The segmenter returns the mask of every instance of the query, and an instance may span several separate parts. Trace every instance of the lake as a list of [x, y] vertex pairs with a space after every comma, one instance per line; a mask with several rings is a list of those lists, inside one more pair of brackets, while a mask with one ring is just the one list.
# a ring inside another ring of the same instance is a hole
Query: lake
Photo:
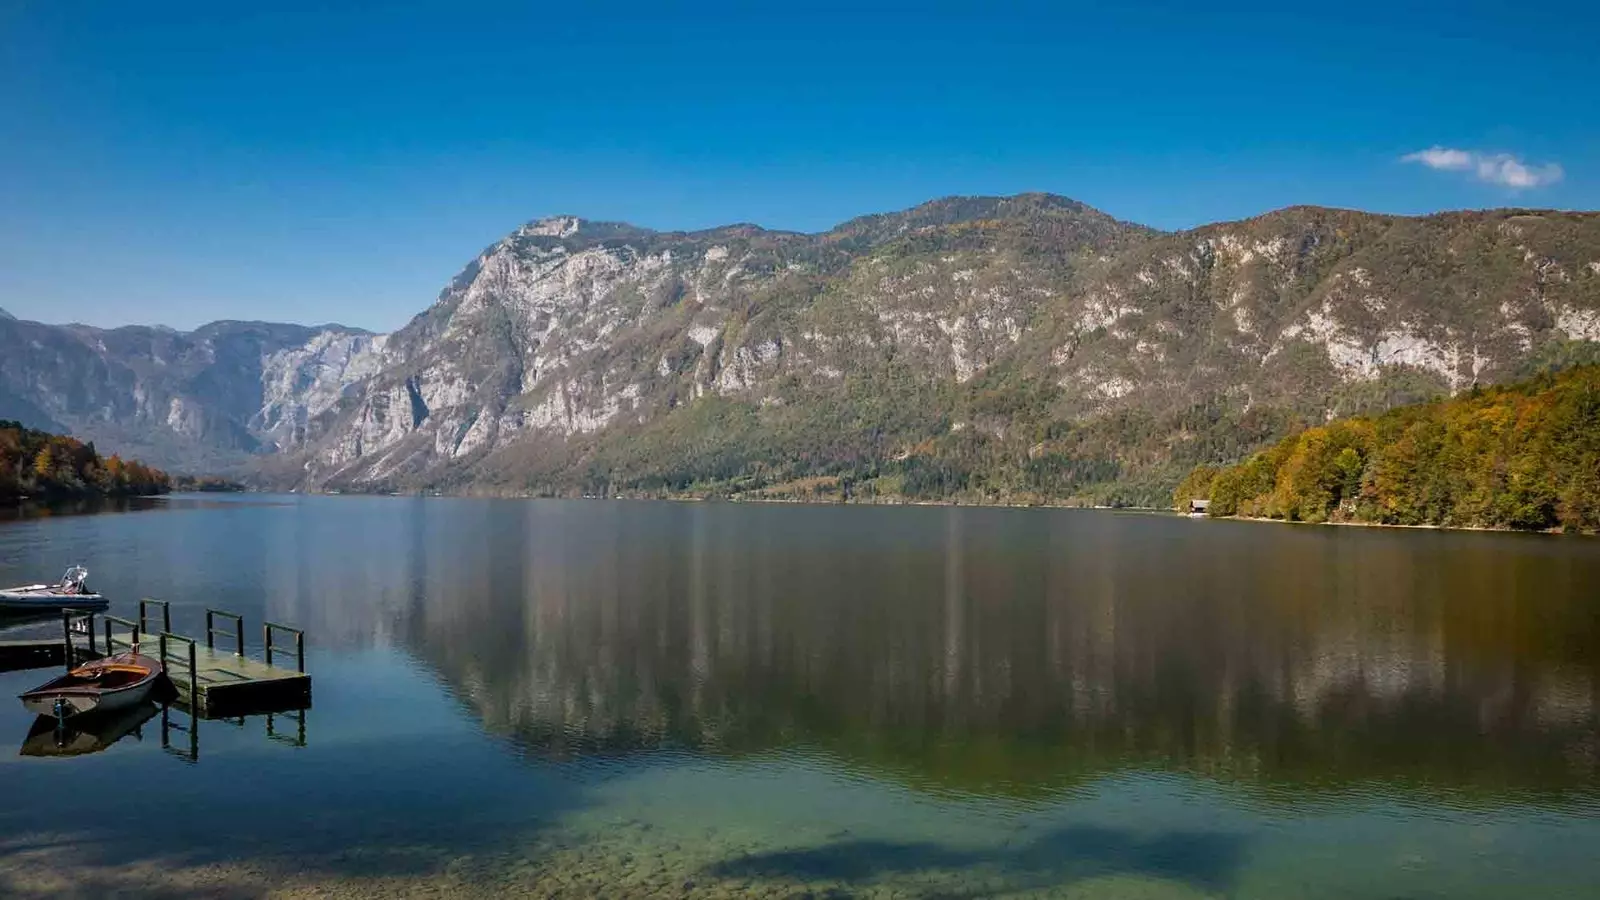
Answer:
[[472, 895], [1274, 898], [1600, 897], [1600, 540], [1569, 537], [1274, 525], [1097, 511], [236, 495], [172, 497], [133, 511], [0, 522], [0, 584], [43, 580], [81, 562], [116, 614], [131, 617], [141, 596], [170, 600], [177, 630], [198, 632], [208, 605], [244, 614], [253, 653], [263, 618], [306, 628], [315, 702], [302, 723], [285, 716], [199, 722], [194, 748], [174, 711], [164, 742], [160, 716], [100, 752], [66, 759], [19, 755], [33, 721], [10, 696], [48, 678], [50, 670], [0, 674], [0, 896], [319, 896]]

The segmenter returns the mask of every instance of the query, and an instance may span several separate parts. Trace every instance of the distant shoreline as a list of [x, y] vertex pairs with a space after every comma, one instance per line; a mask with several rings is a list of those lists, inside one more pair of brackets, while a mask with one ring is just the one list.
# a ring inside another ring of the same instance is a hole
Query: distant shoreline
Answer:
[[1255, 516], [1194, 516], [1166, 507], [1097, 505], [1060, 502], [1019, 503], [960, 500], [866, 499], [792, 499], [765, 497], [709, 497], [688, 495], [655, 497], [621, 495], [566, 497], [514, 492], [394, 492], [337, 490], [297, 492], [309, 496], [423, 497], [492, 499], [559, 500], [753, 504], [839, 507], [844, 506], [871, 507], [958, 507], [963, 508], [1081, 510], [1169, 515], [1178, 518], [1194, 518], [1219, 522], [1228, 521], [1303, 526], [1329, 526], [1415, 530], [1596, 537], [1600, 531], [1566, 531], [1559, 529], [1522, 529], [1486, 526], [1452, 526], [1432, 524], [1413, 525], [1351, 521], [1331, 521], [1316, 523]]
[[[1229, 521], [1317, 527], [1327, 526], [1439, 531], [1523, 534], [1534, 535], [1594, 537], [1600, 534], [1594, 531], [1568, 531], [1557, 528], [1547, 529], [1521, 529], [1491, 526], [1455, 526], [1432, 524], [1413, 525], [1373, 522], [1347, 521], [1329, 521], [1316, 523], [1283, 519], [1233, 515], [1235, 516], [1197, 517], [1210, 521]], [[1175, 511], [1174, 515], [1185, 515]]]

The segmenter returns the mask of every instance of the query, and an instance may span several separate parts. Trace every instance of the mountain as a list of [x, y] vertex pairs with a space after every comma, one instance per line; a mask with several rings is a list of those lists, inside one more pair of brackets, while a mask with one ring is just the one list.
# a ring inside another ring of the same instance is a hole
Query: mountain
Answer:
[[899, 214], [855, 220], [823, 235], [795, 235], [742, 226], [695, 233], [658, 233], [561, 217], [534, 222], [483, 252], [423, 315], [389, 339], [387, 369], [310, 429], [293, 471], [321, 484], [358, 487], [655, 493], [704, 492], [775, 496], [963, 496], [982, 501], [1074, 497], [1156, 503], [1193, 463], [1231, 461], [1283, 434], [1292, 423], [1375, 409], [1514, 377], [1547, 360], [1587, 354], [1600, 334], [1600, 215], [1511, 211], [1404, 218], [1304, 207], [1170, 235], [1151, 232], [1058, 197], [945, 199]]
[[333, 403], [343, 389], [365, 374], [362, 366], [383, 338], [340, 326], [311, 327], [253, 322], [216, 322], [187, 333], [159, 327], [94, 328], [78, 325], [56, 326], [15, 319], [0, 320], [0, 419], [16, 419], [28, 426], [96, 441], [168, 468], [237, 468], [254, 456], [294, 442], [295, 429]]
[[0, 308], [0, 320], [11, 320], [17, 318], [12, 314], [3, 308]]
[[[312, 481], [354, 486], [489, 485], [507, 489], [561, 490], [589, 480], [596, 489], [683, 489], [707, 477], [730, 477], [744, 464], [786, 467], [804, 454], [834, 454], [858, 463], [893, 453], [899, 440], [940, 428], [937, 404], [884, 408], [908, 389], [949, 391], [1008, 350], [1074, 269], [1146, 238], [1149, 232], [1061, 198], [942, 200], [901, 214], [857, 220], [823, 235], [798, 235], [740, 225], [692, 233], [659, 233], [561, 216], [529, 224], [488, 249], [448, 287], [434, 306], [389, 339], [390, 366], [362, 390], [364, 396], [315, 425], [305, 447]], [[706, 451], [686, 458], [677, 436], [687, 430]], [[758, 447], [763, 432], [775, 443]]]
[[[664, 232], [561, 215], [529, 223], [483, 251], [409, 324], [387, 337], [326, 328], [258, 335], [202, 365], [216, 391], [200, 391], [186, 378], [149, 376], [148, 401], [63, 423], [112, 423], [171, 444], [162, 417], [175, 401], [205, 425], [180, 431], [182, 450], [257, 456], [257, 477], [284, 486], [551, 493], [690, 494], [785, 498], [957, 498], [980, 501], [1078, 500], [1159, 504], [1195, 464], [1233, 462], [1303, 424], [1432, 398], [1600, 355], [1600, 214], [1520, 210], [1450, 213], [1415, 219], [1305, 206], [1177, 233], [1154, 232], [1064, 198], [1035, 194], [1004, 198], [949, 198], [808, 235], [737, 225], [695, 232]], [[48, 392], [14, 386], [60, 370], [61, 389], [100, 379], [100, 369], [43, 359], [24, 365], [0, 361], [0, 390], [57, 417]], [[83, 329], [57, 331], [108, 369]], [[207, 347], [204, 330], [168, 340]]]

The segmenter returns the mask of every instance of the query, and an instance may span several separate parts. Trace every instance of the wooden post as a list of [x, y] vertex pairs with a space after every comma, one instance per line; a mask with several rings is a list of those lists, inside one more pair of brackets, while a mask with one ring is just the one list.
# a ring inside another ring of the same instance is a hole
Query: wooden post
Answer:
[[264, 655], [265, 663], [270, 667], [273, 662], [273, 653], [272, 628], [270, 623], [263, 623]]
[[304, 673], [305, 669], [304, 636], [302, 632], [297, 631], [295, 635], [296, 639], [297, 665], [297, 671]]
[[62, 616], [64, 643], [64, 658], [66, 667], [68, 671], [74, 668], [74, 646], [71, 631], [71, 611], [64, 610]]
[[192, 722], [198, 714], [197, 709], [198, 685], [195, 642], [189, 641], [188, 662], [190, 685], [190, 708]]
[[208, 608], [205, 613], [205, 630], [208, 649], [214, 649], [213, 625], [214, 619], [214, 611]]

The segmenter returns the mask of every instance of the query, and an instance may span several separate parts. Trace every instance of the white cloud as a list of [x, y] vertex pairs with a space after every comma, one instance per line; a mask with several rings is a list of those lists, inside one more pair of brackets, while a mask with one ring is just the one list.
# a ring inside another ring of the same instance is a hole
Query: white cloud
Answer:
[[1415, 152], [1402, 157], [1402, 161], [1420, 163], [1430, 168], [1442, 170], [1465, 170], [1472, 167], [1474, 154], [1466, 151], [1435, 146], [1426, 150]]
[[1565, 174], [1559, 164], [1551, 163], [1540, 166], [1530, 166], [1514, 155], [1505, 153], [1487, 153], [1435, 146], [1403, 156], [1400, 161], [1418, 163], [1435, 170], [1471, 172], [1477, 180], [1509, 188], [1514, 190], [1539, 187], [1559, 182]]

